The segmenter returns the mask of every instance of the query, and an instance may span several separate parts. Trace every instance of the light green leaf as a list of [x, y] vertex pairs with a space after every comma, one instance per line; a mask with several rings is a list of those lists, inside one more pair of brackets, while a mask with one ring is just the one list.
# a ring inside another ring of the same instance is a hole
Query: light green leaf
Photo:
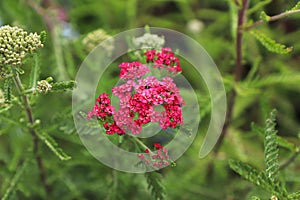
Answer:
[[294, 144], [283, 138], [279, 136], [277, 136], [277, 141], [279, 146], [282, 147], [283, 147], [290, 150], [292, 152], [298, 152], [299, 150], [299, 148], [294, 145]]
[[288, 198], [293, 200], [300, 199], [300, 191], [298, 191], [289, 195], [288, 194]]
[[54, 154], [59, 157], [60, 160], [68, 160], [72, 158], [64, 152], [58, 145], [56, 142], [49, 134], [45, 133], [38, 133], [38, 137], [43, 141], [45, 142], [45, 143]]
[[154, 198], [155, 199], [160, 200], [164, 199], [166, 191], [165, 192], [165, 188], [162, 184], [162, 175], [160, 173], [156, 172], [147, 172], [149, 173], [145, 173], [145, 177], [148, 185], [148, 189], [150, 190], [152, 195]]
[[261, 1], [255, 4], [252, 8], [248, 9], [247, 14], [248, 15], [249, 15], [257, 11], [258, 11], [268, 4], [272, 2], [272, 0], [264, 0], [262, 1]]
[[298, 1], [298, 3], [290, 10], [296, 10], [300, 9], [300, 1]]
[[36, 87], [37, 79], [39, 78], [40, 72], [40, 59], [39, 54], [35, 53], [37, 54], [34, 54], [34, 64], [32, 68], [31, 69], [29, 83], [30, 88], [34, 88]]
[[271, 185], [268, 179], [264, 173], [259, 171], [253, 167], [248, 164], [244, 163], [240, 161], [232, 160], [229, 161], [230, 168], [240, 175], [245, 179], [255, 184], [256, 185], [261, 187], [270, 192], [274, 191], [273, 190]]
[[275, 53], [282, 54], [286, 54], [291, 52], [292, 51], [292, 47], [286, 47], [285, 45], [277, 43], [275, 41], [264, 34], [257, 31], [250, 31], [251, 34], [265, 47], [270, 51]]
[[76, 82], [72, 80], [70, 81], [66, 81], [56, 82], [52, 84], [52, 90], [51, 88], [50, 92], [63, 92], [65, 91], [74, 89], [76, 86]]
[[300, 74], [296, 73], [283, 73], [285, 74], [279, 73], [281, 74], [271, 74], [263, 78], [250, 81], [249, 83], [249, 81], [244, 84], [246, 84], [250, 87], [259, 87], [268, 86], [276, 84], [298, 84], [300, 80]]
[[9, 199], [13, 191], [17, 190], [16, 189], [17, 184], [20, 182], [20, 178], [24, 172], [28, 164], [28, 160], [25, 160], [22, 164], [17, 170], [15, 174], [10, 182], [10, 183], [7, 189], [6, 189], [2, 198], [2, 200], [6, 200]]
[[278, 184], [279, 168], [278, 153], [279, 151], [277, 138], [276, 133], [277, 135], [277, 130], [275, 130], [276, 122], [275, 123], [276, 112], [278, 112], [274, 109], [270, 114], [269, 119], [267, 119], [264, 133], [265, 139], [264, 138], [265, 156], [265, 162], [266, 174], [270, 181], [276, 185]]
[[5, 103], [10, 104], [11, 102], [11, 79], [5, 79], [4, 84], [4, 95]]
[[270, 16], [268, 16], [263, 10], [260, 14], [260, 19], [262, 19], [264, 21], [268, 22], [270, 20]]

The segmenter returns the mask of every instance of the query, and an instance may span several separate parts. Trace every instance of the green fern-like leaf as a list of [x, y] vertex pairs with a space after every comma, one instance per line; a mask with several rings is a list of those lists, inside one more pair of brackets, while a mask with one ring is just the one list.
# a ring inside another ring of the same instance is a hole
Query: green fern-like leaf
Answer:
[[279, 151], [278, 147], [278, 143], [276, 133], [277, 135], [277, 131], [275, 128], [276, 125], [275, 120], [276, 114], [276, 110], [273, 110], [270, 114], [269, 119], [267, 119], [264, 133], [265, 137], [264, 142], [265, 152], [265, 161], [266, 173], [267, 177], [271, 180], [272, 183], [277, 184], [278, 182], [279, 169], [278, 152]]
[[260, 1], [257, 3], [251, 8], [247, 11], [248, 16], [249, 15], [257, 11], [258, 11], [268, 4], [272, 2], [272, 0], [262, 0], [264, 1]]
[[296, 5], [291, 9], [291, 11], [300, 9], [300, 1], [298, 1]]
[[36, 83], [39, 77], [40, 73], [40, 59], [39, 54], [34, 54], [34, 64], [32, 68], [31, 69], [29, 83], [30, 88], [34, 88], [36, 87]]
[[300, 199], [300, 191], [298, 191], [296, 192], [289, 195], [288, 194], [288, 198], [292, 200], [296, 200]]
[[282, 147], [283, 147], [291, 151], [292, 152], [299, 152], [299, 148], [294, 144], [283, 138], [279, 136], [277, 136], [277, 141], [279, 146]]
[[[285, 148], [291, 151], [292, 152], [298, 152], [299, 150], [299, 148], [295, 146], [296, 145], [292, 143], [287, 140], [286, 139], [279, 136], [276, 136], [278, 144], [278, 146]], [[264, 135], [264, 130], [263, 128], [258, 126], [254, 123], [252, 123], [251, 126], [251, 130], [257, 133], [262, 136]]]
[[271, 74], [261, 79], [255, 80], [252, 81], [247, 83], [249, 87], [259, 87], [268, 86], [276, 84], [298, 84], [300, 80], [300, 74], [296, 73], [287, 73], [283, 74]]
[[3, 87], [4, 91], [4, 95], [5, 103], [10, 104], [11, 102], [11, 79], [5, 79], [4, 84], [4, 89]]
[[268, 16], [263, 10], [260, 14], [260, 18], [264, 21], [268, 22], [270, 20], [270, 16]]
[[152, 196], [157, 200], [161, 200], [164, 199], [165, 195], [165, 188], [162, 184], [162, 175], [160, 173], [154, 172], [147, 172], [149, 173], [145, 173], [146, 180], [148, 184], [148, 188], [151, 192]]
[[22, 164], [17, 170], [15, 174], [10, 182], [9, 186], [8, 187], [5, 191], [3, 197], [0, 199], [5, 200], [9, 199], [12, 193], [16, 188], [16, 187], [18, 184], [20, 180], [20, 178], [24, 172], [28, 164], [28, 160], [25, 160]]
[[274, 191], [273, 190], [271, 185], [268, 179], [265, 174], [265, 173], [259, 171], [253, 167], [248, 164], [244, 163], [240, 161], [232, 160], [229, 161], [230, 168], [240, 175], [245, 179], [255, 184], [256, 185], [261, 187], [270, 192]]
[[264, 34], [257, 31], [250, 31], [251, 34], [265, 47], [270, 51], [275, 53], [282, 54], [286, 54], [291, 52], [292, 50], [292, 48], [290, 47], [286, 47], [285, 45], [277, 43], [275, 41]]
[[260, 198], [256, 196], [253, 196], [252, 195], [251, 200], [260, 200]]
[[65, 91], [74, 89], [76, 86], [76, 82], [72, 80], [70, 81], [66, 81], [56, 82], [52, 84], [52, 87], [51, 92], [63, 92]]
[[38, 135], [41, 140], [45, 142], [45, 143], [54, 154], [61, 160], [68, 160], [72, 158], [64, 152], [58, 145], [54, 139], [49, 135], [45, 133], [38, 133]]
[[46, 41], [47, 35], [46, 31], [42, 31], [40, 34], [41, 42], [44, 44]]

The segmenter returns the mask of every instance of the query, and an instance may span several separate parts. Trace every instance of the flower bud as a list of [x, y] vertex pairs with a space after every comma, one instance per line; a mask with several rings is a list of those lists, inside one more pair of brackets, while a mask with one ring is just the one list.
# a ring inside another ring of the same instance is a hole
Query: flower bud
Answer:
[[[107, 52], [107, 53], [109, 57], [112, 53], [114, 49], [114, 42], [113, 38], [109, 35], [103, 30], [102, 29], [98, 29], [94, 31], [87, 34], [86, 37], [82, 40], [82, 44], [84, 45], [85, 50], [89, 52], [93, 50], [95, 48], [102, 42], [105, 40], [106, 40], [101, 46], [104, 48], [105, 52]], [[108, 40], [106, 39], [110, 39]]]
[[43, 93], [45, 94], [49, 92], [52, 88], [52, 85], [48, 82], [45, 80], [40, 80], [42, 81], [38, 81], [37, 86], [36, 88], [39, 93]]
[[38, 49], [43, 47], [40, 37], [37, 33], [28, 33], [22, 29], [17, 27], [12, 27], [8, 25], [7, 25], [0, 27], [0, 39], [1, 37], [0, 44], [0, 69], [4, 65], [16, 66], [20, 66], [24, 60], [24, 58], [32, 53]]

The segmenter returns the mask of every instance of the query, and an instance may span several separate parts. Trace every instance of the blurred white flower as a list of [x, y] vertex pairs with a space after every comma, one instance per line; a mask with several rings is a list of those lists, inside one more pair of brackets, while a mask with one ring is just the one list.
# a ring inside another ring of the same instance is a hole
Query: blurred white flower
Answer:
[[197, 19], [194, 19], [190, 20], [187, 24], [187, 30], [190, 32], [194, 34], [198, 34], [199, 33], [202, 31], [204, 27], [204, 23], [201, 21]]
[[158, 49], [163, 47], [165, 43], [165, 40], [163, 36], [159, 36], [155, 34], [145, 33], [143, 36], [135, 38], [132, 39], [132, 42], [135, 48], [139, 49], [148, 48], [154, 49]]
[[[84, 46], [85, 50], [89, 52], [93, 50], [95, 48], [102, 42], [105, 40], [106, 40], [105, 42], [101, 44], [105, 51], [108, 55], [109, 56], [111, 55], [114, 49], [114, 42], [113, 38], [102, 29], [98, 29], [89, 33], [83, 38], [82, 43]], [[107, 40], [108, 39], [110, 40]]]

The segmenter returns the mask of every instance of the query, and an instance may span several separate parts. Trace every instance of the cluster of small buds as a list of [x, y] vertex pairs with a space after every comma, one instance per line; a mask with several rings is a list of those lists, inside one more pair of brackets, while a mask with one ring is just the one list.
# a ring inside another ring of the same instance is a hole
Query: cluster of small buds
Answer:
[[49, 92], [52, 88], [52, 85], [46, 80], [40, 80], [42, 81], [38, 81], [37, 84], [36, 90], [40, 93], [45, 94]]
[[154, 152], [148, 150], [150, 149], [145, 149], [144, 153], [149, 154], [149, 156], [145, 156], [145, 154], [138, 154], [138, 157], [148, 165], [150, 164], [154, 167], [163, 167], [167, 166], [171, 163], [172, 163], [168, 154], [168, 150], [162, 145], [158, 143], [156, 143], [155, 142], [154, 147], [156, 151]]
[[86, 51], [90, 52], [91, 51], [95, 48], [102, 42], [105, 40], [110, 39], [104, 43], [103, 42], [103, 47], [108, 56], [110, 56], [112, 53], [114, 49], [114, 42], [113, 38], [102, 29], [98, 29], [89, 33], [83, 38], [82, 43]]
[[182, 68], [180, 66], [180, 61], [178, 57], [176, 57], [170, 48], [162, 48], [161, 52], [153, 49], [152, 50], [148, 50], [145, 54], [147, 63], [154, 63], [154, 68], [161, 68], [159, 69], [165, 68], [169, 71], [174, 73], [175, 74], [182, 72]]
[[164, 46], [165, 42], [165, 40], [163, 36], [159, 36], [155, 34], [145, 33], [143, 36], [135, 38], [133, 38], [132, 42], [133, 44], [136, 49], [151, 48], [155, 49], [162, 48]]
[[12, 27], [8, 25], [7, 25], [0, 27], [0, 67], [4, 65], [19, 66], [21, 65], [24, 60], [24, 58], [32, 53], [38, 49], [43, 47], [43, 45], [41, 41], [41, 36], [36, 33], [28, 33], [22, 29], [17, 27]]
[[2, 90], [0, 88], [0, 107], [4, 105], [5, 103], [5, 98]]

